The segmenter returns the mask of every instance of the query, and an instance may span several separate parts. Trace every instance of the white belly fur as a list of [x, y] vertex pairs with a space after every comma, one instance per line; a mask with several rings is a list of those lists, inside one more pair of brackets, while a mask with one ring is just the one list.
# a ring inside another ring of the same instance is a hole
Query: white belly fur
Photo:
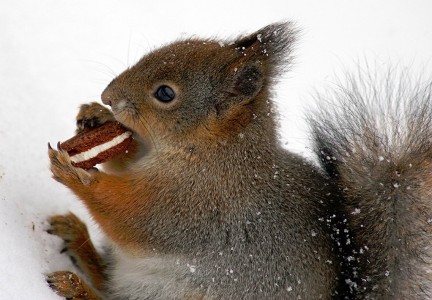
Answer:
[[187, 294], [191, 292], [189, 284], [191, 269], [187, 264], [181, 263], [175, 258], [151, 253], [144, 258], [133, 257], [126, 254], [119, 249], [113, 249], [112, 258], [112, 268], [109, 272], [110, 279], [109, 286], [110, 294], [106, 296], [112, 299], [128, 299], [132, 300], [145, 299], [181, 299]]

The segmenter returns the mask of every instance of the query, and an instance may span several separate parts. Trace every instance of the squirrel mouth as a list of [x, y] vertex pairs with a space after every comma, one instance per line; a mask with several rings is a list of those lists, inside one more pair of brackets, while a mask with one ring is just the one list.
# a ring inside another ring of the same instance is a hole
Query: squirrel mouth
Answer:
[[145, 155], [150, 152], [153, 147], [154, 149], [154, 141], [151, 133], [145, 125], [144, 127], [145, 129], [140, 128], [141, 120], [137, 113], [136, 109], [132, 103], [127, 99], [120, 99], [122, 100], [112, 101], [110, 103], [112, 111], [116, 120], [129, 130], [132, 134], [133, 139], [137, 141], [141, 145], [140, 149], [141, 154]]
[[[116, 118], [118, 122], [122, 124], [125, 128], [126, 127], [131, 134], [132, 138], [140, 145], [139, 148], [139, 156], [146, 156], [154, 147], [154, 142], [150, 135], [148, 133], [144, 134], [140, 133], [142, 132], [137, 132], [134, 128], [129, 125], [129, 122], [119, 119]], [[134, 124], [133, 120], [131, 123]]]

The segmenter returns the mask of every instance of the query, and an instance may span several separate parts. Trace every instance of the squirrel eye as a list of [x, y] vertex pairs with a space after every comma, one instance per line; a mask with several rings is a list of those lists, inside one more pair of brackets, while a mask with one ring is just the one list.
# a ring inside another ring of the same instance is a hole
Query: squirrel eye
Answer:
[[175, 97], [175, 93], [173, 90], [173, 89], [166, 85], [161, 85], [156, 91], [154, 96], [160, 101], [163, 102], [167, 103], [172, 101]]

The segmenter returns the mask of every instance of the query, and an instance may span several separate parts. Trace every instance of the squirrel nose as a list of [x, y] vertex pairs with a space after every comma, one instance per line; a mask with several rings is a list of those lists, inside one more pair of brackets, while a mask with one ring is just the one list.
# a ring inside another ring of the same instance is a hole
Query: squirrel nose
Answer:
[[112, 106], [114, 97], [113, 98], [113, 93], [109, 86], [102, 92], [101, 98], [103, 103], [106, 105]]

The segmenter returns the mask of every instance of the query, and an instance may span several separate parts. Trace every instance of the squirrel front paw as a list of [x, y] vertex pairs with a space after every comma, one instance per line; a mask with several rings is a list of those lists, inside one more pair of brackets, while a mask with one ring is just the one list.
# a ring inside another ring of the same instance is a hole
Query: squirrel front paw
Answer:
[[94, 287], [100, 290], [104, 289], [104, 282], [106, 281], [105, 270], [105, 264], [102, 258], [96, 250], [91, 240], [86, 226], [77, 216], [72, 213], [65, 215], [55, 215], [49, 218], [50, 227], [46, 231], [61, 238], [64, 242], [64, 248], [60, 251], [69, 255], [72, 261], [80, 270], [84, 272], [91, 281]]
[[65, 215], [55, 215], [49, 218], [50, 227], [46, 230], [47, 233], [55, 235], [61, 238], [64, 242], [64, 247], [61, 251], [61, 253], [66, 253], [70, 256], [72, 261], [82, 270], [84, 269], [82, 265], [81, 256], [82, 256], [80, 250], [85, 249], [86, 243], [91, 243], [87, 228], [85, 224], [75, 215], [72, 213]]
[[48, 274], [46, 280], [52, 290], [54, 290], [58, 295], [67, 298], [65, 299], [82, 300], [97, 300], [101, 299], [83, 280], [74, 273], [69, 271], [60, 271]]
[[92, 102], [90, 103], [81, 105], [80, 109], [76, 117], [76, 124], [77, 126], [76, 133], [79, 133], [86, 129], [90, 129], [95, 128], [109, 121], [114, 121], [115, 119], [113, 113], [107, 108], [96, 102]]
[[86, 185], [90, 185], [93, 179], [93, 177], [91, 173], [80, 168], [74, 167], [69, 156], [67, 152], [62, 150], [59, 142], [55, 151], [48, 143], [48, 154], [50, 159], [51, 165], [50, 167], [53, 175], [53, 178], [63, 184], [70, 187], [75, 184]]

